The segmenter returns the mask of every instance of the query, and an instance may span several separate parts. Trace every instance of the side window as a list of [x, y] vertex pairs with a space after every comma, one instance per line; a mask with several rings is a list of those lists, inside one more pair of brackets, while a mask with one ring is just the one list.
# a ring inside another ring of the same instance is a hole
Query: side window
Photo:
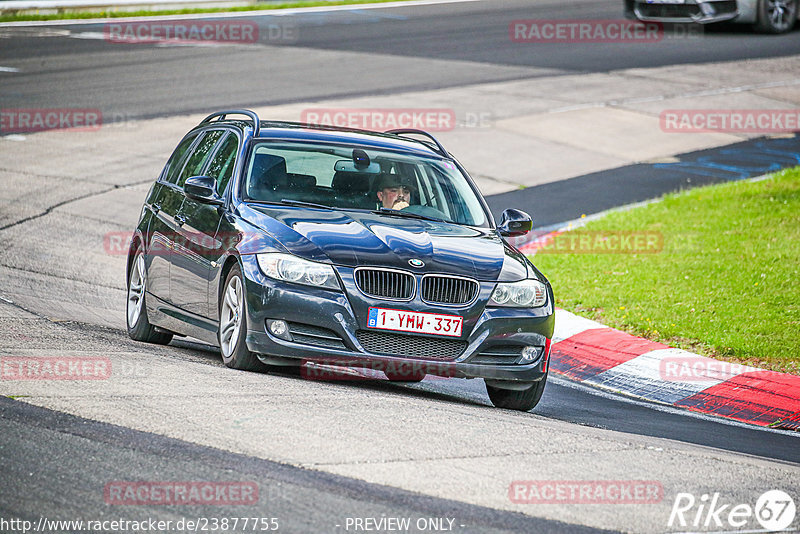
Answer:
[[233, 174], [238, 146], [238, 140], [235, 134], [229, 134], [221, 144], [209, 165], [206, 175], [217, 179], [217, 192], [222, 195]]
[[213, 130], [204, 134], [195, 147], [188, 159], [180, 174], [176, 183], [181, 188], [188, 177], [199, 175], [203, 168], [215, 145], [224, 133], [224, 130]]
[[188, 137], [183, 140], [174, 151], [167, 164], [163, 177], [163, 181], [174, 183], [180, 170], [185, 154], [197, 136], [196, 134]]

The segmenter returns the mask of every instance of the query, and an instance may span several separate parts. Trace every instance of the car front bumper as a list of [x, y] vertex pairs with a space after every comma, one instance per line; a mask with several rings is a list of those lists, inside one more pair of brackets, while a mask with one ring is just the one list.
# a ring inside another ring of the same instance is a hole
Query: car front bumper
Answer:
[[[334, 291], [276, 281], [262, 274], [253, 255], [241, 256], [247, 299], [247, 346], [266, 363], [273, 363], [278, 358], [378, 369], [405, 365], [432, 375], [467, 378], [483, 378], [501, 381], [535, 382], [546, 376], [554, 319], [552, 292], [548, 286], [548, 303], [539, 308], [489, 308], [476, 304], [466, 309], [452, 308], [444, 309], [425, 307], [414, 308], [412, 302], [406, 305], [407, 310], [466, 315], [462, 335], [458, 338], [391, 332], [366, 328], [364, 317], [368, 306], [393, 307], [399, 303], [366, 298], [354, 288], [349, 268], [336, 268], [346, 288], [344, 292]], [[289, 340], [269, 333], [266, 320], [284, 320], [289, 326]], [[538, 347], [534, 360], [522, 362], [521, 351], [523, 346]], [[492, 291], [493, 285], [488, 283], [480, 292], [483, 297]]]

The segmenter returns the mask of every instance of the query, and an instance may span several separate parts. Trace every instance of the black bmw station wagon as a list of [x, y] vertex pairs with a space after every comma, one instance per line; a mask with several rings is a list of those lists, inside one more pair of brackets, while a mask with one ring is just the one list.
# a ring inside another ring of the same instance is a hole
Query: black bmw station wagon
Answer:
[[396, 130], [383, 133], [296, 123], [261, 121], [253, 111], [235, 110], [211, 114], [180, 141], [146, 198], [131, 244], [127, 264], [127, 327], [133, 340], [168, 344], [173, 335], [190, 336], [219, 346], [224, 364], [234, 369], [255, 370], [275, 365], [368, 367], [381, 370], [390, 380], [419, 381], [427, 375], [483, 379], [494, 406], [528, 411], [538, 403], [545, 386], [554, 320], [553, 294], [548, 280], [506, 238], [529, 232], [532, 218], [518, 210], [506, 209], [498, 225], [469, 175], [433, 136], [420, 130]]

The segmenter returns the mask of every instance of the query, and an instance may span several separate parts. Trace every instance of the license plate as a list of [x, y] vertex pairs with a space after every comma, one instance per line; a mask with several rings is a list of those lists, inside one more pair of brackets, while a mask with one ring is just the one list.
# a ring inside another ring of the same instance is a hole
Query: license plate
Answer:
[[685, 0], [647, 0], [646, 3], [651, 4], [669, 4], [673, 5], [678, 4], [685, 4]]
[[412, 332], [457, 337], [461, 335], [463, 318], [459, 316], [408, 311], [370, 307], [368, 314], [368, 327], [377, 329]]

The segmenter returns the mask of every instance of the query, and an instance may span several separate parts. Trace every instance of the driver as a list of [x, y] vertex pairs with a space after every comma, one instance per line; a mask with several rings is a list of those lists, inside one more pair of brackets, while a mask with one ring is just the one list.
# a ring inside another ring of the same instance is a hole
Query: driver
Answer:
[[378, 181], [378, 186], [377, 197], [383, 208], [401, 210], [409, 206], [412, 192], [417, 190], [411, 179], [394, 174], [382, 174]]

